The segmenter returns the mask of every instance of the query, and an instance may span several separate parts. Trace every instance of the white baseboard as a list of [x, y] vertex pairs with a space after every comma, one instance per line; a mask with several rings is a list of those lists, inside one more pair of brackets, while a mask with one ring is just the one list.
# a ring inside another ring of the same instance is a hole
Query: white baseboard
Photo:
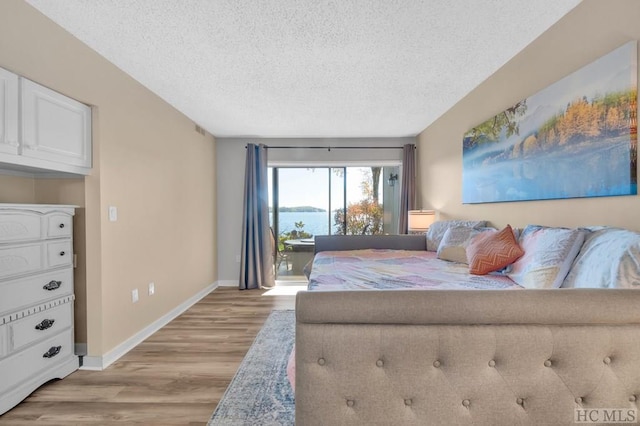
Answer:
[[239, 281], [237, 280], [221, 280], [217, 281], [218, 286], [223, 287], [238, 287], [239, 285]]
[[[202, 290], [137, 333], [107, 353], [101, 356], [84, 356], [82, 362], [81, 370], [93, 370], [100, 371], [105, 369], [147, 338], [177, 317], [203, 298], [214, 290], [219, 286], [219, 282], [215, 282]], [[77, 348], [83, 344], [76, 344]], [[84, 349], [86, 354], [86, 343]]]

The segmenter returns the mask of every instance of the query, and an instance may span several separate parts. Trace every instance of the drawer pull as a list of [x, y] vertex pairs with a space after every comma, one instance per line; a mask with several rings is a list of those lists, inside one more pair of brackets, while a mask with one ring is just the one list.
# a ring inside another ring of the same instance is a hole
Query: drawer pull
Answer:
[[60, 256], [64, 256], [65, 255], [65, 251], [61, 251], [59, 254]]
[[43, 357], [46, 358], [52, 358], [59, 354], [60, 350], [61, 350], [61, 346], [52, 346], [48, 351], [43, 354]]
[[64, 223], [60, 223], [59, 226], [60, 229], [62, 229], [66, 226], [65, 225]]
[[55, 320], [53, 319], [45, 319], [35, 326], [35, 329], [40, 330], [45, 330], [49, 328], [54, 324]]
[[51, 291], [58, 289], [61, 286], [62, 282], [60, 281], [51, 280], [47, 285], [46, 283], [43, 287], [44, 290]]

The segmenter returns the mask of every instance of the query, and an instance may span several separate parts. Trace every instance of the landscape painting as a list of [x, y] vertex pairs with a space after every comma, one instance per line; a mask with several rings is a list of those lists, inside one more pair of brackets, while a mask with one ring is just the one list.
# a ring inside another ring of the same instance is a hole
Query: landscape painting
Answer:
[[632, 41], [539, 92], [519, 102], [467, 132], [463, 139], [463, 203], [476, 203], [628, 195], [637, 194], [637, 42]]

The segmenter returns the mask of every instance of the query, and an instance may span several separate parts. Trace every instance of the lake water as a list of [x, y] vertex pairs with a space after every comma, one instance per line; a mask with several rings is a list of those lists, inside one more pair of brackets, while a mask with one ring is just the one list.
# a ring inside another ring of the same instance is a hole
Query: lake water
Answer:
[[329, 230], [329, 226], [328, 222], [330, 213], [326, 212], [281, 212], [279, 216], [279, 233], [289, 232], [295, 229], [295, 222], [300, 222], [301, 220], [304, 224], [303, 230], [313, 235], [327, 235]]

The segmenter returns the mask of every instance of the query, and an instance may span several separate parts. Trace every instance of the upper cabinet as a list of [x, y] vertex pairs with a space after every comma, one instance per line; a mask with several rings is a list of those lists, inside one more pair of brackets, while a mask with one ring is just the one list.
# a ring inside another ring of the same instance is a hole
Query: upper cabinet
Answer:
[[10, 72], [0, 68], [0, 153], [18, 154], [18, 84], [18, 76]]
[[91, 127], [91, 107], [27, 79], [0, 68], [0, 168], [30, 172], [36, 174], [42, 173], [61, 172], [85, 175], [90, 173], [92, 164]]
[[23, 156], [89, 168], [91, 167], [91, 112], [90, 107], [31, 81], [23, 78], [21, 82], [22, 152]]

